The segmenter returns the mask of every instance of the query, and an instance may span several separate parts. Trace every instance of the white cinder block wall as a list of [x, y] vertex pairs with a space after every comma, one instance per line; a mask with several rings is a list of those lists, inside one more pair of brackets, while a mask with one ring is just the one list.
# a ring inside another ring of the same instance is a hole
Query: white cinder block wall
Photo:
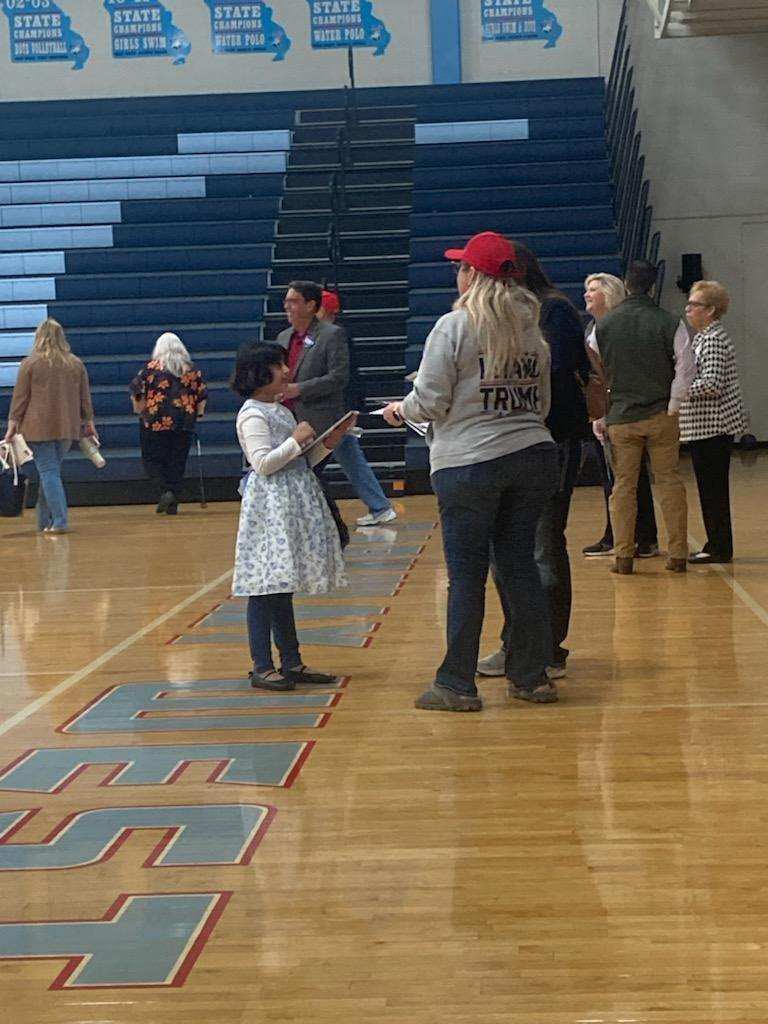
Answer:
[[662, 231], [662, 253], [669, 265], [663, 303], [672, 311], [681, 311], [685, 299], [676, 286], [682, 252], [701, 252], [705, 276], [722, 281], [731, 291], [733, 305], [726, 321], [737, 348], [745, 396], [750, 410], [753, 432], [762, 440], [768, 440], [768, 294], [764, 271], [768, 246], [768, 35], [659, 40], [654, 39], [652, 17], [644, 0], [632, 0], [632, 40], [640, 120], [655, 215], [654, 228]]

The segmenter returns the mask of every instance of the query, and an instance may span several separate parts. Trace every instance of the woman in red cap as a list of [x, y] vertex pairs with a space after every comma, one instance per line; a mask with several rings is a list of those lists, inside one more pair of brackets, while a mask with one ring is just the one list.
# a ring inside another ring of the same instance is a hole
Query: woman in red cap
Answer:
[[501, 235], [489, 231], [473, 237], [463, 250], [449, 250], [445, 256], [456, 263], [459, 297], [452, 312], [441, 318], [430, 333], [412, 392], [401, 402], [391, 403], [384, 412], [388, 422], [396, 426], [404, 419], [429, 422], [431, 481], [438, 498], [449, 583], [446, 654], [430, 688], [415, 701], [418, 709], [442, 711], [480, 711], [483, 705], [474, 682], [491, 556], [513, 605], [519, 640], [506, 656], [509, 696], [538, 703], [557, 701], [557, 688], [545, 675], [552, 644], [548, 608], [534, 556], [534, 542], [538, 518], [557, 487], [558, 469], [557, 450], [544, 423], [550, 404], [550, 355], [538, 326], [539, 300], [519, 285], [521, 271], [515, 247]]

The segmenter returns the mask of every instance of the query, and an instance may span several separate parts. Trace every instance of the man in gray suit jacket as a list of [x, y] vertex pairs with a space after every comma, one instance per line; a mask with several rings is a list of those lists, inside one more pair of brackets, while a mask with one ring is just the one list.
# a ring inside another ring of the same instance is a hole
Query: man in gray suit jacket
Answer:
[[[289, 285], [283, 305], [291, 326], [279, 334], [277, 342], [287, 350], [287, 362], [292, 372], [292, 383], [287, 386], [284, 401], [294, 412], [299, 421], [306, 420], [319, 435], [349, 411], [344, 396], [349, 382], [350, 368], [349, 347], [346, 332], [327, 319], [318, 318], [325, 297], [322, 288], [314, 282], [294, 281]], [[393, 520], [396, 515], [367, 462], [356, 437], [349, 436], [347, 445], [335, 451], [336, 459], [360, 498], [368, 505], [369, 514], [358, 520], [359, 525], [375, 525]]]
[[345, 408], [344, 393], [349, 381], [349, 353], [345, 334], [342, 329], [316, 317], [322, 303], [322, 287], [312, 282], [295, 281], [289, 286], [284, 305], [290, 326], [278, 335], [277, 342], [288, 351], [287, 361], [292, 373], [292, 382], [285, 390], [285, 404], [291, 407], [299, 421], [306, 420], [319, 435], [349, 411]]

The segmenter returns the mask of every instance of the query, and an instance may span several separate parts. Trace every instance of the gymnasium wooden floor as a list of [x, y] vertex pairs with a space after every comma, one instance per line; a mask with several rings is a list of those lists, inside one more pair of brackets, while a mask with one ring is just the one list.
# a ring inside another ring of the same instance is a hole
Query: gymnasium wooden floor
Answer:
[[[311, 664], [349, 676], [347, 685], [264, 708], [242, 680], [248, 667], [239, 604], [227, 601], [237, 506], [185, 506], [175, 520], [145, 507], [74, 510], [71, 536], [36, 537], [31, 516], [0, 522], [0, 957], [1, 1000], [13, 1024], [171, 1024], [305, 1021], [350, 1024], [763, 1024], [768, 1020], [768, 556], [765, 532], [768, 455], [749, 463], [734, 461], [738, 562], [730, 569], [699, 568], [680, 578], [663, 572], [661, 559], [645, 561], [634, 578], [612, 577], [608, 559], [584, 560], [579, 553], [602, 529], [601, 495], [595, 487], [576, 491], [570, 531], [575, 590], [569, 671], [556, 707], [507, 704], [501, 680], [481, 683], [486, 709], [479, 715], [431, 715], [412, 709], [441, 652], [446, 580], [432, 499], [405, 499], [396, 530], [355, 539], [357, 595], [303, 606], [303, 621], [319, 644], [305, 648]], [[490, 597], [485, 651], [492, 649], [500, 620]], [[698, 504], [691, 489], [691, 535], [701, 538]]]

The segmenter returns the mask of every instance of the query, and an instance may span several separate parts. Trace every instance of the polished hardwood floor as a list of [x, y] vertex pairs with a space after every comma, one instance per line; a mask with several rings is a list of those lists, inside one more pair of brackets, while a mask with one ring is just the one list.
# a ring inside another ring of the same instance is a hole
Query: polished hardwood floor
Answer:
[[[594, 487], [576, 491], [570, 529], [574, 582], [572, 654], [557, 706], [508, 704], [501, 680], [482, 681], [485, 710], [477, 715], [428, 714], [412, 708], [442, 651], [445, 577], [433, 498], [403, 499], [396, 531], [355, 539], [360, 596], [333, 599], [360, 627], [304, 649], [312, 665], [350, 677], [338, 692], [300, 693], [303, 703], [259, 707], [243, 680], [249, 664], [235, 605], [227, 600], [237, 506], [184, 506], [175, 520], [143, 507], [73, 510], [70, 536], [38, 537], [31, 517], [0, 521], [0, 955], [0, 988], [7, 1019], [26, 1024], [314, 1021], [331, 1024], [764, 1024], [768, 1017], [768, 692], [768, 554], [765, 531], [768, 456], [762, 454], [732, 469], [738, 561], [726, 569], [698, 568], [681, 577], [664, 573], [662, 559], [643, 560], [635, 577], [613, 577], [609, 559], [583, 559], [579, 551], [602, 530], [602, 494]], [[240, 753], [272, 765], [227, 779], [220, 771]], [[484, 651], [493, 649], [500, 617], [490, 590]], [[692, 537], [702, 538], [698, 508], [688, 466]], [[311, 628], [335, 623], [326, 608], [303, 613]], [[144, 775], [114, 778], [130, 754]], [[202, 728], [195, 718], [217, 714], [219, 726]], [[182, 773], [169, 771], [173, 761], [192, 761]], [[81, 770], [99, 751], [105, 764]], [[141, 759], [165, 756], [161, 770]], [[347, 503], [350, 522], [362, 507]]]

